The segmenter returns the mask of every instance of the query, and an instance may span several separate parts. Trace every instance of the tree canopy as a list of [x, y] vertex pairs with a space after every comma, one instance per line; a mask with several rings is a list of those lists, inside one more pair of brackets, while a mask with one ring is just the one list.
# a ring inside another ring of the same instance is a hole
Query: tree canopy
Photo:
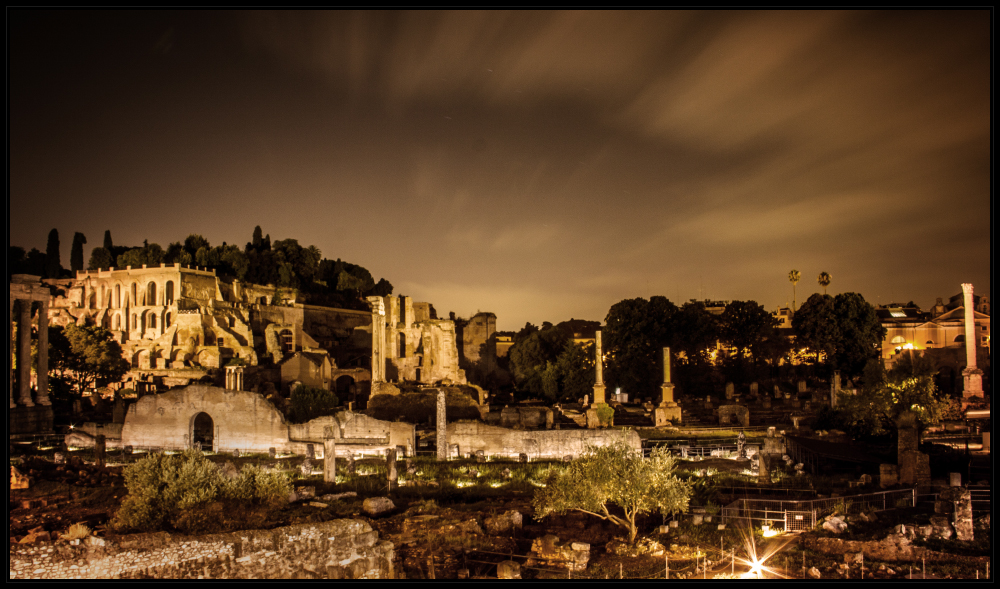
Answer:
[[[272, 245], [270, 235], [263, 235], [260, 226], [255, 226], [250, 242], [243, 248], [225, 243], [214, 247], [203, 235], [191, 234], [183, 240], [170, 243], [165, 251], [159, 244], [144, 242], [141, 247], [114, 246], [109, 229], [105, 232], [102, 247], [96, 247], [91, 251], [87, 270], [130, 267], [157, 266], [164, 263], [203, 267], [215, 271], [222, 279], [235, 279], [256, 284], [295, 289], [304, 294], [312, 304], [350, 308], [368, 309], [363, 297], [374, 295], [387, 296], [393, 293], [393, 285], [383, 277], [376, 282], [367, 268], [339, 260], [323, 259], [321, 251], [315, 245], [303, 246], [295, 239], [278, 240]], [[63, 272], [59, 262], [58, 230], [53, 229], [49, 236], [48, 255], [34, 249], [29, 253], [17, 246], [8, 246], [8, 274], [30, 274], [56, 278]], [[75, 233], [70, 264], [74, 270], [83, 268], [83, 245], [87, 242], [82, 233]]]
[[71, 251], [71, 270], [74, 272], [83, 270], [84, 258], [83, 249], [83, 245], [87, 243], [86, 238], [83, 233], [77, 232], [74, 235]]
[[648, 301], [642, 298], [626, 299], [612, 306], [605, 320], [606, 326], [603, 331], [604, 352], [608, 358], [607, 382], [612, 386], [620, 386], [631, 394], [654, 395], [662, 380], [663, 369], [662, 348], [669, 346], [673, 338], [674, 330], [672, 319], [678, 308], [663, 296], [653, 296]]
[[831, 369], [839, 370], [848, 377], [860, 376], [869, 361], [879, 357], [879, 351], [886, 332], [878, 318], [873, 306], [866, 302], [859, 293], [843, 293], [833, 297], [817, 294], [812, 295], [793, 316], [792, 321], [799, 343], [811, 349], [819, 361], [825, 361]]
[[848, 376], [860, 375], [870, 360], [879, 358], [881, 345], [887, 330], [882, 326], [873, 306], [857, 293], [841, 293], [834, 298], [834, 312], [839, 331], [839, 339], [834, 358], [836, 367]]
[[[540, 518], [552, 514], [562, 514], [568, 511], [579, 511], [613, 523], [627, 530], [630, 543], [634, 543], [637, 535], [636, 516], [658, 510], [663, 515], [687, 512], [692, 489], [690, 484], [673, 474], [675, 460], [666, 448], [660, 447], [654, 449], [649, 459], [644, 459], [641, 452], [632, 448], [622, 440], [609, 445], [597, 448], [591, 447], [585, 455], [569, 464], [565, 471], [552, 474], [543, 488], [537, 490], [533, 500], [536, 516]], [[612, 510], [612, 506], [619, 508], [622, 514]]]
[[331, 391], [325, 389], [312, 387], [300, 384], [291, 391], [289, 402], [289, 418], [294, 423], [303, 423], [322, 416], [334, 415], [339, 402], [335, 394]]
[[62, 268], [60, 260], [60, 244], [58, 230], [53, 227], [48, 236], [45, 258], [45, 277], [50, 278], [59, 278], [62, 272]]
[[558, 393], [558, 374], [555, 366], [561, 353], [566, 349], [567, 343], [574, 344], [563, 331], [546, 322], [540, 330], [529, 324], [515, 338], [514, 344], [508, 352], [511, 372], [518, 389], [539, 396], [546, 396], [554, 400]]
[[913, 412], [921, 429], [940, 422], [950, 403], [939, 392], [934, 380], [936, 372], [930, 360], [918, 354], [906, 354], [901, 356], [891, 370], [885, 371], [881, 359], [872, 359], [865, 368], [863, 384], [856, 396], [845, 395], [841, 399], [840, 413], [847, 429], [857, 437], [864, 437], [886, 435], [895, 431], [897, 421], [903, 412]]
[[49, 365], [50, 371], [67, 383], [76, 394], [81, 394], [88, 388], [120, 381], [130, 368], [129, 363], [123, 359], [121, 346], [114, 341], [110, 332], [100, 326], [79, 326], [71, 324], [64, 328], [49, 326]]

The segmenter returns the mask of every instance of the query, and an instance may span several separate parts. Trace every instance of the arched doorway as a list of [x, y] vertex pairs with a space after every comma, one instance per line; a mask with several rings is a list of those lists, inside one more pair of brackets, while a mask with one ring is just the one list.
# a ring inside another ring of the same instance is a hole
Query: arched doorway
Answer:
[[214, 423], [211, 417], [207, 413], [201, 412], [194, 417], [192, 425], [192, 433], [191, 438], [193, 447], [200, 443], [201, 449], [205, 451], [212, 451], [214, 440]]

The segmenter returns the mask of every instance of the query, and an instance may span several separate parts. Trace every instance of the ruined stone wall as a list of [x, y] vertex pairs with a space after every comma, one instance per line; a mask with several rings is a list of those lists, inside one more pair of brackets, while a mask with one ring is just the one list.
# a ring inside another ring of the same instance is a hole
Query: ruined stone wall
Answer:
[[[289, 437], [295, 449], [306, 442], [317, 444], [323, 444], [325, 428], [333, 426], [336, 418], [335, 435], [341, 439], [364, 439], [367, 443], [352, 445], [338, 444], [338, 455], [357, 452], [372, 453], [383, 453], [387, 449], [401, 447], [406, 448], [409, 453], [415, 446], [415, 425], [403, 422], [392, 422], [376, 419], [363, 414], [349, 411], [342, 411], [337, 413], [336, 417], [330, 416], [319, 417], [304, 424], [293, 424], [289, 426]], [[318, 447], [316, 451], [322, 453], [322, 448]]]
[[195, 416], [203, 412], [212, 417], [214, 428], [213, 449], [217, 451], [241, 451], [266, 452], [273, 447], [281, 451], [288, 449], [288, 428], [282, 414], [260, 394], [243, 391], [231, 391], [221, 388], [202, 385], [192, 385], [160, 394], [145, 396], [129, 407], [122, 430], [122, 444], [140, 448], [184, 449], [190, 447]]
[[[445, 380], [463, 385], [466, 381], [464, 371], [459, 368], [457, 341], [454, 322], [449, 320], [424, 319], [424, 315], [430, 315], [430, 305], [423, 303], [413, 303], [411, 297], [384, 296], [386, 312], [386, 337], [387, 379], [391, 381], [414, 381], [429, 384]], [[420, 310], [419, 317], [416, 309]]]
[[469, 362], [474, 363], [480, 359], [481, 346], [486, 345], [486, 353], [488, 357], [496, 357], [496, 346], [493, 336], [496, 331], [496, 315], [488, 312], [481, 312], [472, 317], [462, 328], [460, 337], [461, 341], [462, 354]]
[[52, 542], [40, 542], [28, 545], [10, 544], [10, 579], [289, 579], [293, 578], [352, 579], [390, 579], [394, 577], [393, 562], [394, 548], [391, 542], [379, 541], [377, 532], [366, 522], [355, 520], [334, 520], [322, 523], [296, 525], [270, 530], [251, 530], [232, 533], [200, 536], [174, 536], [165, 533], [131, 535], [112, 540], [91, 537], [77, 545]]
[[469, 421], [461, 421], [448, 424], [448, 444], [457, 444], [462, 455], [473, 454], [479, 450], [488, 456], [502, 456], [515, 457], [520, 454], [526, 454], [531, 459], [561, 459], [567, 456], [577, 457], [584, 453], [588, 446], [603, 446], [608, 445], [624, 437], [626, 442], [636, 450], [641, 450], [641, 440], [638, 434], [633, 430], [555, 430], [521, 431]]

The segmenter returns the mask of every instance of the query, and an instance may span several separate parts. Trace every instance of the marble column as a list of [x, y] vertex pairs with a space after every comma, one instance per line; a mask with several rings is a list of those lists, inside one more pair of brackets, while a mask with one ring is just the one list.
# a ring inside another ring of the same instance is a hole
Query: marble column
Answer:
[[603, 382], [603, 363], [602, 340], [602, 334], [601, 330], [596, 330], [596, 382], [594, 386], [594, 404], [606, 404], [605, 393], [605, 386]]
[[964, 387], [963, 394], [965, 398], [983, 396], [982, 381], [982, 371], [978, 369], [977, 364], [976, 352], [978, 339], [975, 326], [975, 318], [973, 288], [972, 283], [962, 283], [964, 298], [965, 338], [967, 365], [963, 372]]
[[48, 378], [48, 354], [49, 350], [48, 333], [48, 300], [41, 300], [39, 308], [38, 345], [37, 390], [36, 400], [37, 404], [45, 406], [52, 405], [48, 395], [49, 391]]
[[31, 316], [30, 312], [31, 304], [31, 299], [23, 299], [18, 302], [19, 308], [18, 335], [18, 356], [17, 360], [19, 377], [18, 388], [19, 393], [18, 404], [28, 407], [34, 407], [30, 392], [31, 348]]

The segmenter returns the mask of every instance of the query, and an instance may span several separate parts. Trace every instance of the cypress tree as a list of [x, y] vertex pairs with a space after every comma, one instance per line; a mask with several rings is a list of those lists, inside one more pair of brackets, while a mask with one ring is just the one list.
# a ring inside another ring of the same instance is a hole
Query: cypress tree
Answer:
[[259, 249], [261, 247], [263, 238], [261, 228], [258, 224], [253, 231], [252, 244], [255, 249]]
[[74, 272], [83, 270], [84, 261], [83, 252], [83, 245], [87, 243], [86, 237], [80, 232], [75, 232], [71, 250], [71, 268]]
[[104, 238], [103, 247], [110, 253], [113, 249], [113, 244], [110, 230], [106, 230], [104, 234]]
[[62, 270], [60, 259], [60, 248], [59, 237], [57, 229], [53, 228], [49, 233], [46, 251], [46, 257], [45, 266], [47, 278], [59, 278]]

